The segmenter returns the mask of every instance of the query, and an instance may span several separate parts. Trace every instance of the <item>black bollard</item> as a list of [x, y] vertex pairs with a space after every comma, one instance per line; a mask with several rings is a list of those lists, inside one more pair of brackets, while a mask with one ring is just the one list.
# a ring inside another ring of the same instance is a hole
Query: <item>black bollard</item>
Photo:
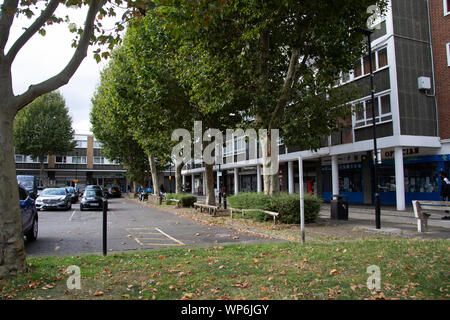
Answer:
[[107, 203], [104, 199], [103, 201], [103, 255], [106, 256], [107, 254]]

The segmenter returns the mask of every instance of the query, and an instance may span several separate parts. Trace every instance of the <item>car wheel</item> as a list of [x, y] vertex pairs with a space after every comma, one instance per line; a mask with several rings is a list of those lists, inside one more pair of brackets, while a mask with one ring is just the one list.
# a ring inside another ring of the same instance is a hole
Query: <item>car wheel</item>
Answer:
[[32, 242], [36, 240], [38, 235], [38, 220], [36, 217], [33, 221], [33, 224], [31, 229], [25, 234], [27, 241]]

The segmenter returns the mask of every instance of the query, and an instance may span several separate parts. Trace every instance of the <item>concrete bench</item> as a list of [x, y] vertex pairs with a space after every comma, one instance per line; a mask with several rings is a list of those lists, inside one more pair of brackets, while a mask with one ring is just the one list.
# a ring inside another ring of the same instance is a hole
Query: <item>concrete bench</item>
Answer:
[[175, 202], [177, 207], [180, 207], [180, 200], [174, 199], [167, 199], [171, 202]]
[[445, 211], [450, 211], [450, 201], [429, 201], [415, 200], [412, 201], [414, 212], [415, 217], [417, 220], [418, 232], [426, 232], [428, 225], [428, 219], [431, 215], [430, 212], [435, 214], [448, 215]]
[[279, 214], [278, 212], [274, 212], [265, 210], [257, 209], [241, 209], [231, 208], [230, 206], [230, 215], [231, 219], [233, 216], [233, 212], [237, 212], [242, 213], [242, 217], [244, 217], [245, 213], [248, 212], [253, 212], [257, 211], [258, 212], [262, 212], [273, 217], [274, 224], [276, 224], [276, 219], [278, 218]]
[[216, 216], [218, 208], [217, 206], [213, 206], [201, 203], [195, 202], [194, 204], [194, 208], [196, 209], [200, 209], [200, 212], [203, 212], [203, 209], [206, 209], [210, 215]]

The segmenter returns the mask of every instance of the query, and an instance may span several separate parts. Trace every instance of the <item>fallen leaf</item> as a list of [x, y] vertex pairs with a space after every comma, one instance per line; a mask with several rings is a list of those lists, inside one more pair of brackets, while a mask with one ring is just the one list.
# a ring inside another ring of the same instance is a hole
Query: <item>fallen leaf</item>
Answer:
[[334, 269], [330, 271], [329, 275], [335, 275], [339, 274], [339, 271], [335, 269]]
[[103, 296], [104, 293], [102, 291], [98, 291], [94, 293], [94, 296]]

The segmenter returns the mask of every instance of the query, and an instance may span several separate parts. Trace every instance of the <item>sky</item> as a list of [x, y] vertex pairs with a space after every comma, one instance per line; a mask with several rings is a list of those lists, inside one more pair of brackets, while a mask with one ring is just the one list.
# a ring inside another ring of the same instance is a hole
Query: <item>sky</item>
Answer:
[[[62, 23], [46, 27], [46, 35], [35, 34], [22, 49], [17, 56], [12, 66], [13, 90], [16, 95], [24, 92], [32, 84], [36, 84], [60, 72], [70, 59], [75, 49], [70, 46], [74, 35], [69, 30], [68, 24]], [[92, 52], [94, 48], [89, 46], [88, 54], [68, 84], [59, 89], [65, 99], [75, 132], [87, 134], [91, 133], [90, 128], [89, 114], [92, 107], [91, 99], [100, 78], [100, 72], [108, 62], [97, 63], [94, 59]], [[5, 53], [23, 31], [23, 27], [28, 27], [34, 20], [21, 17], [15, 18], [10, 34]], [[72, 9], [63, 7], [56, 10], [57, 16], [64, 16], [68, 13], [72, 22], [78, 26], [83, 25], [87, 8], [79, 9]], [[106, 23], [107, 28], [113, 26]]]

